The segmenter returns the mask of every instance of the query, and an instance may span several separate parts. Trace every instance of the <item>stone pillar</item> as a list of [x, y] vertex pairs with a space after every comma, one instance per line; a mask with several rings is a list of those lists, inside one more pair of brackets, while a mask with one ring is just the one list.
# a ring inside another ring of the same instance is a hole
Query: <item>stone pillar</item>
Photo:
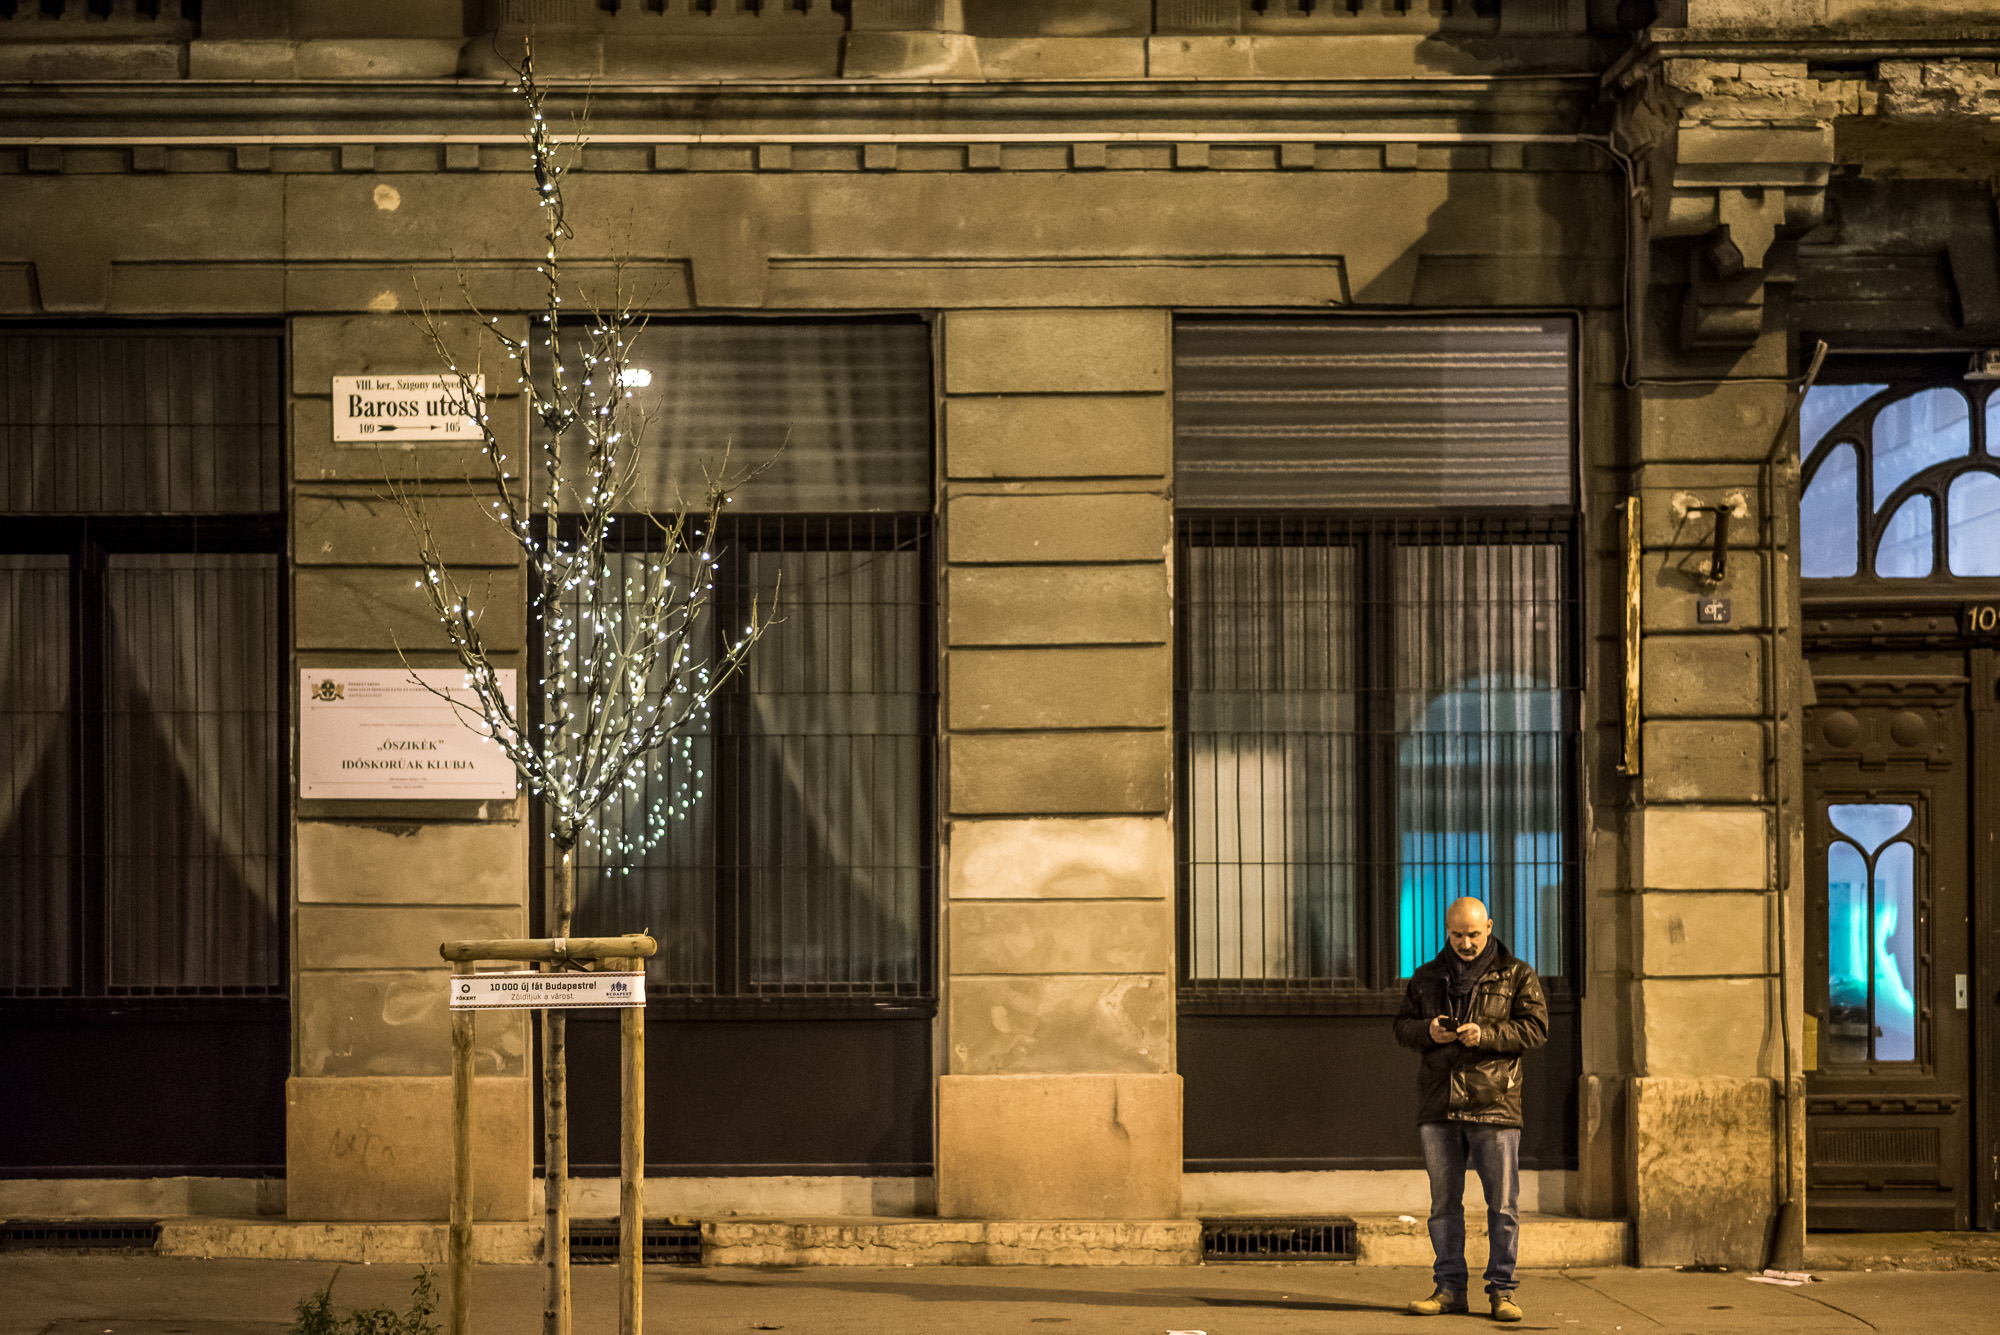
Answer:
[[964, 1218], [1167, 1218], [1180, 1214], [1181, 1081], [1174, 1071], [1174, 866], [1171, 830], [1171, 503], [1167, 477], [1169, 320], [1164, 311], [956, 311], [945, 318], [944, 716], [949, 854], [942, 922], [942, 1049], [937, 1154], [939, 1215]]
[[1624, 313], [1616, 308], [1587, 312], [1581, 322], [1578, 352], [1583, 375], [1580, 398], [1584, 531], [1588, 535], [1581, 615], [1582, 643], [1601, 647], [1585, 657], [1582, 705], [1585, 745], [1582, 775], [1586, 828], [1582, 850], [1581, 962], [1585, 971], [1579, 1015], [1581, 1068], [1577, 1097], [1578, 1165], [1564, 1208], [1581, 1216], [1600, 1219], [1625, 1218], [1626, 1167], [1624, 1096], [1631, 1066], [1630, 951], [1620, 927], [1628, 904], [1623, 836], [1628, 782], [1618, 770], [1624, 675], [1622, 655], [1611, 651], [1625, 622], [1623, 507], [1631, 484], [1625, 448], [1629, 393], [1623, 385]]
[[[287, 1086], [287, 1208], [291, 1218], [318, 1220], [443, 1220], [449, 1211], [451, 1044], [442, 940], [527, 935], [525, 804], [517, 802], [314, 800], [296, 802], [292, 971], [295, 1071]], [[448, 445], [393, 449], [332, 443], [331, 376], [438, 372], [434, 354], [408, 316], [298, 317], [292, 324], [293, 574], [294, 670], [322, 668], [395, 669], [406, 651], [413, 667], [457, 666], [416, 582], [416, 543], [388, 481], [420, 491], [449, 561], [490, 604], [483, 628], [505, 667], [524, 667], [525, 605], [521, 570], [507, 536], [482, 516], [464, 481], [485, 467], [477, 450]], [[487, 1218], [527, 1219], [532, 1172], [527, 1027], [521, 1016], [493, 1014], [480, 1019], [475, 1112], [478, 1211]], [[509, 371], [486, 367], [496, 415], [518, 433], [524, 420]]]
[[[1642, 776], [1628, 831], [1632, 887], [1634, 1074], [1627, 1093], [1630, 1208], [1640, 1264], [1762, 1265], [1778, 1193], [1783, 1055], [1779, 995], [1770, 751], [1786, 702], [1774, 696], [1767, 658], [1773, 606], [1784, 624], [1791, 593], [1788, 561], [1780, 557], [1778, 598], [1767, 600], [1759, 530], [1765, 504], [1761, 465], [1785, 418], [1790, 390], [1780, 382], [1653, 386], [1640, 390], [1638, 491], [1643, 505]], [[1727, 577], [1718, 587], [1707, 584], [1717, 504], [1731, 509]], [[1730, 601], [1726, 624], [1699, 623], [1696, 603], [1712, 596]], [[1787, 637], [1780, 652], [1797, 655], [1796, 639]]]

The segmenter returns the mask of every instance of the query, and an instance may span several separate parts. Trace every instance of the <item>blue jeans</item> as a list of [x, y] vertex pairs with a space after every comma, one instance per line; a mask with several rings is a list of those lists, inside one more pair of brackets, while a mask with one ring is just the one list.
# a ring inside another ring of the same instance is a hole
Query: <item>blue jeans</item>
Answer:
[[1489, 1260], [1484, 1275], [1488, 1295], [1514, 1292], [1519, 1230], [1518, 1191], [1519, 1129], [1461, 1121], [1443, 1121], [1419, 1125], [1431, 1195], [1428, 1229], [1435, 1255], [1434, 1276], [1436, 1289], [1455, 1294], [1465, 1294], [1469, 1278], [1464, 1254], [1465, 1234], [1463, 1195], [1467, 1167], [1478, 1174], [1488, 1205]]

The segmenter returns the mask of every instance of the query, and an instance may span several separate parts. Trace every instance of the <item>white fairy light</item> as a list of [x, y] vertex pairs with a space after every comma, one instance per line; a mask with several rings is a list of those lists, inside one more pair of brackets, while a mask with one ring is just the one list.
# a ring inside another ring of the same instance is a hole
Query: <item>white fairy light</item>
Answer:
[[[542, 309], [529, 316], [523, 337], [510, 334], [500, 317], [474, 311], [479, 330], [513, 362], [534, 430], [521, 467], [513, 473], [486, 411], [474, 414], [495, 495], [487, 510], [520, 546], [532, 577], [531, 605], [544, 632], [542, 669], [532, 680], [540, 708], [524, 717], [501, 687], [468, 592], [457, 585], [426, 529], [422, 589], [464, 666], [482, 730], [511, 758], [530, 793], [547, 806], [553, 840], [565, 851], [581, 841], [600, 851], [605, 870], [628, 876], [633, 862], [699, 809], [706, 770], [696, 764], [695, 738], [707, 730], [712, 695], [730, 679], [762, 627], [755, 614], [746, 633], [707, 649], [709, 601], [714, 592], [716, 519], [727, 497], [711, 495], [705, 518], [660, 520], [645, 551], [621, 551], [616, 511], [628, 493], [640, 443], [629, 419], [633, 389], [650, 386], [651, 372], [627, 365], [639, 318], [625, 308], [594, 310], [568, 339], [557, 324], [564, 314], [563, 253], [574, 236], [564, 218], [563, 166], [545, 120], [542, 91], [525, 65], [513, 89], [528, 103], [534, 195], [543, 224]], [[471, 401], [475, 366], [463, 372], [433, 327], [433, 344]]]

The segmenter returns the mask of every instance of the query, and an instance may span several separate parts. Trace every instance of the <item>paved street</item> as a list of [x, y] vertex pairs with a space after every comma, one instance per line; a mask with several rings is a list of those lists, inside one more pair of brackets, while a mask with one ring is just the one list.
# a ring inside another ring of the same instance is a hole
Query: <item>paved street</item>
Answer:
[[[1324, 1265], [1244, 1265], [1180, 1268], [658, 1269], [647, 1276], [647, 1330], [685, 1335], [779, 1329], [798, 1335], [927, 1335], [931, 1332], [1028, 1332], [1061, 1328], [1063, 1335], [1163, 1335], [1171, 1331], [1204, 1331], [1208, 1335], [1486, 1329], [1485, 1316], [1418, 1319], [1401, 1312], [1404, 1302], [1427, 1291], [1424, 1271]], [[1569, 1332], [1922, 1332], [1926, 1335], [1987, 1335], [2000, 1326], [2000, 1273], [1910, 1272], [1836, 1273], [1799, 1290], [1766, 1286], [1737, 1275], [1628, 1270], [1530, 1272], [1520, 1294], [1528, 1318], [1521, 1329]], [[149, 1256], [0, 1255], [0, 1335], [282, 1335], [295, 1302], [334, 1272], [332, 1264], [169, 1260]], [[529, 1335], [538, 1329], [540, 1271], [530, 1267], [484, 1267], [479, 1272], [474, 1328], [483, 1335]], [[403, 1304], [414, 1267], [342, 1266], [334, 1292], [337, 1306]], [[577, 1267], [576, 1335], [598, 1335], [615, 1330], [614, 1270]]]

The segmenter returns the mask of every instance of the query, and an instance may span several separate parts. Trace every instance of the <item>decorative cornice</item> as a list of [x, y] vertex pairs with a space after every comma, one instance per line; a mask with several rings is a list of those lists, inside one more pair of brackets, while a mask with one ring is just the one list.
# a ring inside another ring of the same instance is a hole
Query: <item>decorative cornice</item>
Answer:
[[[1680, 339], [1688, 349], [1745, 347], [1763, 335], [1769, 288], [1795, 279], [1797, 239], [1822, 222], [1834, 153], [1833, 118], [1872, 107], [1864, 79], [1817, 80], [1803, 63], [1722, 62], [1675, 58], [1633, 68], [1636, 77], [1621, 79], [1618, 139], [1639, 167], [1639, 205], [1650, 239], [1685, 242], [1686, 291]], [[1654, 261], [1675, 259], [1675, 250], [1655, 250]]]
[[[1302, 135], [1355, 130], [1461, 129], [1480, 132], [1569, 133], [1584, 130], [1599, 92], [1592, 77], [1443, 77], [1414, 80], [1186, 82], [1129, 81], [1014, 84], [720, 82], [616, 84], [552, 91], [550, 103], [559, 119], [588, 108], [593, 133], [876, 133], [910, 127], [959, 136], [1027, 130], [1105, 133], [1126, 130], [1192, 135], [1233, 130]], [[436, 80], [396, 84], [225, 82], [0, 84], [0, 133], [81, 135], [330, 133], [360, 137], [405, 132], [415, 123], [445, 134], [495, 134], [518, 138], [518, 111], [504, 85], [489, 81]]]
[[1877, 30], [1864, 33], [1793, 32], [1781, 34], [1751, 34], [1713, 30], [1649, 29], [1642, 40], [1611, 66], [1604, 76], [1607, 87], [1625, 89], [1646, 78], [1649, 70], [1668, 60], [1681, 59], [1763, 63], [1803, 63], [1847, 69], [1887, 60], [1987, 60], [2000, 58], [2000, 25], [1971, 28], [1902, 28], [1890, 39]]
[[[1464, 169], [1463, 152], [1485, 148], [1488, 171], [1611, 170], [1613, 157], [1602, 137], [1570, 134], [1376, 132], [1224, 133], [808, 134], [684, 134], [591, 135], [576, 168], [584, 171], [738, 173], [1055, 170], [1060, 171], [1396, 171]], [[105, 175], [115, 173], [506, 171], [522, 169], [519, 134], [289, 134], [0, 136], [0, 173]]]

